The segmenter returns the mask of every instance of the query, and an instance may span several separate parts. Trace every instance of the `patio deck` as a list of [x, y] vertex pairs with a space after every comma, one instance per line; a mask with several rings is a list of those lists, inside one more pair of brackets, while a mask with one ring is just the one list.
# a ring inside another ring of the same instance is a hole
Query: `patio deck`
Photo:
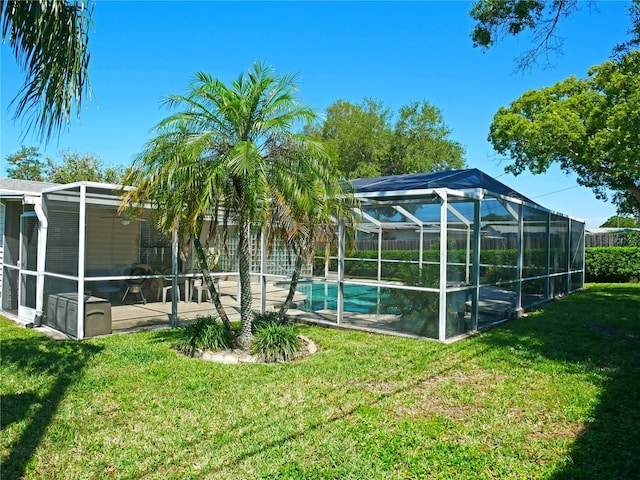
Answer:
[[[142, 304], [112, 306], [112, 325], [113, 333], [123, 333], [139, 331], [157, 328], [166, 328], [170, 326], [171, 303], [153, 302]], [[345, 312], [342, 326], [354, 327], [364, 330], [381, 332], [393, 330], [389, 325], [398, 319], [396, 315], [381, 315]], [[297, 292], [287, 314], [300, 322], [330, 326], [337, 326], [337, 312], [333, 310], [325, 310], [314, 312], [307, 312], [295, 308], [305, 302], [306, 296]], [[199, 316], [217, 315], [214, 304], [208, 299], [199, 303], [191, 301], [187, 302], [181, 300], [178, 304], [178, 318], [180, 323], [195, 319]], [[240, 321], [237, 281], [220, 281], [221, 300], [231, 321]], [[277, 309], [286, 299], [289, 290], [268, 281], [266, 307], [268, 311]], [[255, 309], [260, 302], [259, 285], [254, 282], [252, 290]]]
[[[112, 326], [113, 333], [122, 333], [170, 326], [171, 302], [166, 303], [158, 302], [151, 302], [128, 305], [111, 306]], [[240, 321], [240, 311], [238, 297], [238, 285], [236, 280], [226, 280], [219, 283], [222, 304], [231, 321]], [[200, 303], [193, 301], [178, 301], [178, 319], [179, 323], [195, 319], [199, 316], [217, 315], [215, 308], [212, 301], [208, 298]], [[266, 306], [267, 310], [273, 310], [279, 307], [286, 299], [289, 290], [277, 286], [273, 283], [267, 282], [267, 297]], [[260, 297], [259, 284], [253, 283], [252, 288], [254, 308], [259, 305]], [[306, 300], [302, 293], [295, 293], [292, 308]]]

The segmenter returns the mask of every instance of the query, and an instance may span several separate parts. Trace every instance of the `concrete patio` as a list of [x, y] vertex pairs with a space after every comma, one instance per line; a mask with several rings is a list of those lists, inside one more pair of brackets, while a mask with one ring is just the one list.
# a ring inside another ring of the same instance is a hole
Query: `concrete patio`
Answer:
[[[111, 307], [112, 325], [113, 333], [120, 333], [144, 330], [154, 328], [170, 326], [171, 302], [166, 303], [158, 302], [139, 303]], [[202, 302], [182, 300], [178, 302], [178, 317], [180, 323], [194, 319], [200, 316], [217, 315], [215, 308], [207, 294]], [[240, 308], [238, 298], [238, 284], [236, 280], [226, 280], [219, 283], [219, 288], [222, 303], [228, 316], [231, 321], [240, 321]], [[287, 297], [288, 290], [268, 281], [266, 305], [267, 310], [273, 310], [280, 307]], [[255, 282], [252, 287], [254, 309], [259, 307], [260, 298], [259, 285]], [[305, 298], [303, 294], [297, 292], [294, 297], [292, 308], [304, 302]]]

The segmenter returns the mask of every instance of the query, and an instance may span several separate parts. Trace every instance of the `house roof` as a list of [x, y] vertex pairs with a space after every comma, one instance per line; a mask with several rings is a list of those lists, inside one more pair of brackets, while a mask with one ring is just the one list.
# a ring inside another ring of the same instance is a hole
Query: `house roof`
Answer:
[[585, 227], [585, 233], [593, 235], [604, 234], [609, 234], [624, 233], [629, 232], [640, 231], [640, 228], [622, 228], [624, 227], [616, 228], [594, 227]]
[[539, 205], [530, 199], [477, 169], [473, 168], [440, 172], [409, 174], [373, 178], [357, 179], [352, 181], [357, 193], [390, 192], [443, 188], [455, 190], [482, 189], [489, 192], [522, 200], [532, 204]]
[[57, 185], [54, 183], [41, 182], [24, 180], [0, 178], [0, 196], [11, 196], [27, 194], [34, 195], [38, 195], [42, 193], [44, 189]]

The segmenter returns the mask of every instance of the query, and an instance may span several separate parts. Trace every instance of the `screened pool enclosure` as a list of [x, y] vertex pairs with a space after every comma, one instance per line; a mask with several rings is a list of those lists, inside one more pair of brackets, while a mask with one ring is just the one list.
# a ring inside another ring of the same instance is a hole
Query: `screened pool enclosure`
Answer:
[[[345, 249], [345, 238], [338, 239], [337, 247], [319, 248], [314, 264], [306, 265], [289, 315], [300, 321], [449, 341], [515, 316], [542, 303], [584, 287], [584, 225], [581, 221], [547, 210], [476, 169], [456, 171], [355, 180], [355, 193], [360, 205], [355, 212], [359, 221], [354, 249]], [[2, 311], [24, 321], [47, 325], [77, 338], [160, 325], [175, 326], [201, 315], [216, 314], [208, 292], [192, 257], [192, 249], [175, 234], [167, 236], [156, 230], [146, 214], [134, 219], [118, 215], [118, 186], [82, 182], [64, 186], [0, 180], [1, 215], [3, 236]], [[252, 245], [252, 266], [254, 310], [278, 309], [286, 297], [294, 259], [284, 248], [268, 248], [260, 231], [254, 231]], [[230, 319], [239, 318], [236, 244], [232, 227], [225, 250], [214, 249], [219, 260], [212, 273]]]
[[[308, 292], [313, 298], [310, 309], [329, 317], [334, 305], [336, 323], [357, 327], [435, 339], [445, 342], [513, 317], [546, 301], [582, 288], [584, 281], [584, 222], [545, 209], [475, 168], [438, 173], [418, 174], [356, 180], [354, 186], [361, 206], [357, 213], [361, 220], [355, 249], [351, 252], [339, 251], [332, 258], [325, 278], [310, 283]], [[329, 294], [321, 301], [314, 300], [322, 295], [323, 289]], [[335, 302], [322, 304], [333, 297]]]

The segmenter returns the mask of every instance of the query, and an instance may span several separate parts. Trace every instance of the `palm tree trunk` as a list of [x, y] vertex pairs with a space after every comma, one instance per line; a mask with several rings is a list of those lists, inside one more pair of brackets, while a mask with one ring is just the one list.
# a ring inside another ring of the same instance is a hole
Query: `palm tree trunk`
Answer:
[[240, 298], [241, 330], [238, 339], [238, 343], [241, 348], [248, 349], [250, 343], [252, 338], [252, 326], [253, 320], [252, 297], [250, 271], [251, 261], [250, 236], [250, 225], [245, 211], [240, 205], [239, 225], [238, 266], [240, 285]]
[[194, 236], [194, 244], [197, 256], [199, 260], [201, 267], [200, 267], [203, 278], [211, 295], [211, 298], [218, 314], [227, 331], [231, 332], [232, 328], [227, 314], [221, 302], [220, 295], [210, 274], [205, 253], [201, 243], [198, 237]]
[[282, 305], [278, 313], [278, 316], [283, 319], [291, 305], [295, 294], [300, 276], [303, 263], [302, 256], [298, 253], [297, 253], [293, 271], [290, 284], [288, 295], [285, 301]]

